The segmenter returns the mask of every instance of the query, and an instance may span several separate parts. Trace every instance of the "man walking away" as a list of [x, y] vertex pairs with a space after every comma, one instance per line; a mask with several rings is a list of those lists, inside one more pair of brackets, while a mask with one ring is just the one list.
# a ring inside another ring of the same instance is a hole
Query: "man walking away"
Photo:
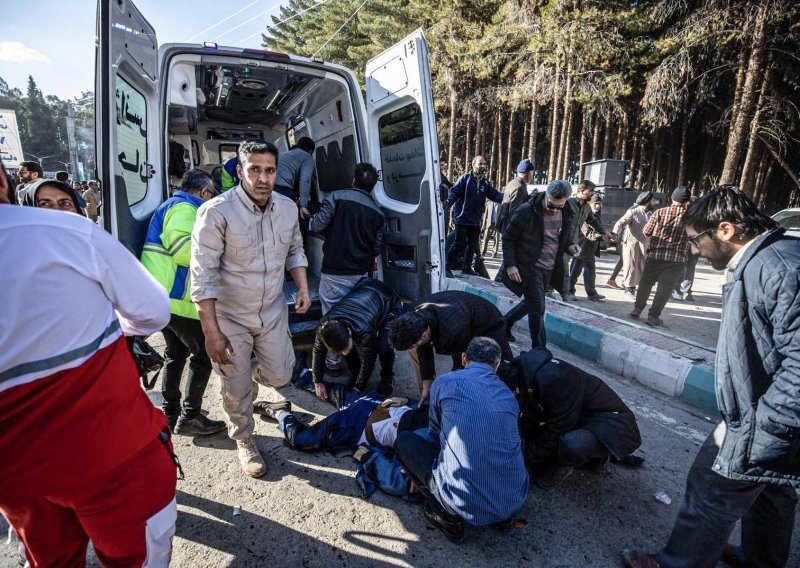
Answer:
[[561, 258], [566, 250], [574, 256], [580, 253], [580, 247], [569, 240], [570, 210], [565, 207], [571, 190], [569, 183], [563, 180], [553, 180], [547, 187], [546, 191], [533, 195], [529, 202], [519, 207], [503, 232], [503, 249], [504, 263], [501, 269], [501, 280], [515, 295], [525, 298], [505, 315], [506, 328], [512, 341], [511, 328], [527, 314], [532, 347], [546, 347], [546, 334], [544, 326], [545, 300], [545, 291], [550, 281], [560, 283], [563, 279]]
[[621, 260], [623, 264], [623, 287], [628, 297], [635, 298], [636, 288], [639, 284], [644, 267], [649, 239], [643, 232], [649, 218], [647, 213], [652, 209], [653, 193], [648, 191], [643, 193], [638, 196], [634, 205], [615, 224], [612, 232], [619, 234], [624, 231]]
[[20, 163], [19, 175], [21, 182], [16, 188], [17, 201], [19, 205], [32, 205], [31, 202], [26, 203], [27, 186], [32, 182], [43, 177], [43, 171], [41, 165], [35, 161], [24, 161]]
[[292, 149], [281, 154], [279, 160], [275, 187], [275, 191], [287, 197], [291, 200], [299, 203], [300, 215], [303, 219], [310, 217], [309, 206], [311, 188], [315, 171], [315, 162], [313, 156], [315, 144], [311, 138], [301, 137]]
[[472, 261], [475, 254], [479, 249], [480, 228], [487, 199], [498, 203], [502, 202], [502, 194], [496, 190], [486, 178], [487, 165], [483, 156], [477, 156], [473, 159], [471, 171], [460, 177], [450, 190], [448, 204], [451, 208], [452, 222], [455, 227], [455, 243], [449, 253], [446, 264], [447, 270], [461, 269], [464, 275], [476, 275], [472, 267]]
[[147, 336], [160, 330], [170, 319], [167, 293], [116, 239], [83, 217], [35, 208], [10, 206], [5, 202], [6, 176], [0, 174], [0, 245], [4, 269], [0, 271], [0, 285], [7, 299], [0, 314], [0, 510], [23, 543], [27, 560], [32, 567], [85, 565], [89, 539], [103, 566], [150, 566], [167, 568], [177, 513], [175, 498], [176, 468], [165, 416], [154, 407], [140, 386], [139, 374], [124, 336]]
[[[571, 218], [569, 228], [569, 240], [573, 243], [579, 243], [582, 236], [582, 229], [585, 223], [598, 234], [609, 240], [613, 239], [611, 233], [606, 231], [595, 217], [590, 202], [595, 190], [595, 184], [587, 180], [582, 180], [578, 186], [576, 196], [568, 198], [566, 206], [570, 210]], [[570, 290], [571, 286], [570, 279], [570, 264], [569, 253], [565, 252], [558, 258], [563, 259], [564, 270], [561, 291], [562, 296], [565, 301], [576, 301], [575, 292]]]
[[[788, 236], [773, 220], [758, 211], [754, 203], [735, 187], [719, 187], [690, 205], [683, 218], [692, 251], [706, 258], [716, 270], [724, 270], [723, 304], [715, 370], [717, 402], [723, 419], [701, 448], [688, 474], [684, 500], [667, 544], [656, 556], [628, 550], [622, 552], [626, 565], [633, 568], [714, 567], [721, 557], [738, 566], [779, 567], [787, 566], [800, 484], [800, 366], [800, 239]], [[727, 543], [737, 521], [741, 520], [742, 547], [733, 547]]]
[[518, 423], [519, 407], [514, 395], [496, 374], [501, 360], [501, 347], [491, 338], [477, 337], [470, 341], [462, 358], [463, 369], [448, 373], [438, 378], [431, 391], [428, 438], [407, 430], [399, 434], [395, 445], [397, 456], [424, 497], [423, 508], [425, 518], [453, 542], [460, 543], [465, 539], [465, 523], [474, 526], [492, 525], [503, 531], [511, 529], [511, 517], [526, 501], [529, 485], [529, 476], [525, 468]]
[[[596, 278], [596, 255], [603, 235], [595, 230], [589, 223], [585, 222], [580, 229], [580, 238], [578, 242], [581, 252], [572, 259], [570, 267], [570, 283], [569, 290], [571, 295], [575, 296], [578, 277], [582, 274], [585, 289], [588, 299], [595, 301], [600, 301], [606, 298], [597, 292], [595, 284]], [[600, 222], [601, 197], [596, 194], [591, 197], [590, 206], [596, 219]]]
[[[266, 465], [252, 437], [254, 431], [253, 406], [259, 384], [279, 388], [290, 381], [295, 360], [294, 353], [288, 330], [288, 312], [283, 293], [284, 275], [287, 270], [297, 286], [296, 313], [303, 314], [309, 309], [310, 303], [306, 271], [307, 263], [298, 226], [297, 208], [291, 200], [273, 191], [279, 152], [272, 143], [260, 140], [242, 142], [238, 149], [240, 185], [200, 206], [192, 235], [190, 271], [192, 279], [191, 296], [197, 307], [205, 338], [207, 352], [222, 380], [223, 405], [229, 420], [229, 436], [237, 442], [239, 459], [246, 476], [259, 477], [266, 473]], [[250, 359], [253, 353], [258, 363], [254, 370]]]
[[[191, 254], [191, 236], [199, 207], [217, 194], [210, 176], [202, 170], [189, 170], [183, 177], [180, 190], [158, 208], [151, 219], [141, 257], [142, 264], [170, 295], [170, 322], [162, 331], [166, 343], [164, 372], [162, 379], [163, 410], [170, 428], [179, 435], [208, 435], [223, 431], [226, 427], [225, 422], [211, 420], [201, 413], [202, 401], [212, 370], [211, 362], [205, 350], [205, 339], [196, 308], [190, 297], [189, 267]], [[186, 396], [181, 407], [180, 383], [186, 361], [190, 356]]]
[[688, 243], [683, 225], [681, 221], [691, 194], [688, 188], [679, 185], [672, 193], [672, 204], [654, 212], [643, 229], [643, 235], [650, 238], [647, 255], [635, 301], [635, 306], [629, 317], [638, 319], [648, 302], [652, 288], [657, 282], [657, 289], [646, 320], [650, 326], [665, 326], [660, 316], [676, 284], [682, 277], [687, 255]]
[[101, 202], [101, 194], [99, 190], [99, 182], [96, 180], [92, 180], [88, 182], [88, 189], [85, 190], [82, 195], [87, 204], [86, 211], [87, 215], [93, 222], [97, 222], [99, 217], [99, 210]]

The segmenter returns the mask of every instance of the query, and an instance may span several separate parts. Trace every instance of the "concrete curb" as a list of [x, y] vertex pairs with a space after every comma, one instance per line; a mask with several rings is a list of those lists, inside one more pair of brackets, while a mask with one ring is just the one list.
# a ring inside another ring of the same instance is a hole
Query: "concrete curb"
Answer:
[[[558, 314], [549, 312], [544, 316], [548, 343], [555, 345], [627, 378], [635, 380], [662, 393], [680, 400], [715, 416], [719, 416], [714, 388], [714, 368], [673, 353], [666, 349], [643, 344], [616, 333], [608, 332], [599, 327], [572, 320]], [[486, 298], [505, 313], [518, 302], [518, 298], [471, 285], [467, 279], [446, 279], [447, 289], [465, 291]]]

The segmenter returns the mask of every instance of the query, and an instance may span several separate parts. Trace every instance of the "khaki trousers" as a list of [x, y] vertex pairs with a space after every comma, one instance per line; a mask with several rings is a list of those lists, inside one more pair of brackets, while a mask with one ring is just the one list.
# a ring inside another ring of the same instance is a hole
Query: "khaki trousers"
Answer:
[[[232, 364], [224, 365], [214, 364], [215, 371], [221, 376], [223, 405], [229, 420], [229, 437], [235, 440], [245, 439], [254, 433], [253, 402], [257, 393], [258, 384], [254, 384], [254, 380], [263, 385], [279, 389], [290, 381], [295, 360], [293, 348], [288, 331], [288, 314], [285, 313], [275, 321], [271, 327], [258, 329], [249, 328], [233, 321], [218, 313], [218, 322], [221, 330], [230, 341], [233, 351]], [[255, 374], [252, 359], [255, 355], [259, 371]]]

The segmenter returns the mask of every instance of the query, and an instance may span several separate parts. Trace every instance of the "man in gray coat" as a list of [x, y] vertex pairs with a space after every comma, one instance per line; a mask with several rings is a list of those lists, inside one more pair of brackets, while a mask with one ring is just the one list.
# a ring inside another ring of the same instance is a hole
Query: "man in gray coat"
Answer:
[[[623, 556], [626, 566], [637, 568], [714, 567], [721, 557], [738, 566], [787, 566], [797, 501], [796, 488], [800, 487], [800, 344], [800, 239], [788, 236], [770, 218], [759, 212], [753, 202], [735, 187], [724, 186], [699, 199], [688, 208], [682, 219], [693, 253], [703, 256], [717, 269], [725, 271], [722, 317], [715, 370], [717, 399], [723, 419], [702, 446], [688, 474], [685, 498], [667, 545], [655, 556], [625, 549]], [[735, 525], [741, 519], [742, 547], [735, 547], [726, 543]]]

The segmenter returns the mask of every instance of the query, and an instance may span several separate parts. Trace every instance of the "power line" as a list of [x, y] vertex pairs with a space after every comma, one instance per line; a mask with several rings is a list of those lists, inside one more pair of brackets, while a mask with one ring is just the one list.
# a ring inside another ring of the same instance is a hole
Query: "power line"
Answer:
[[[299, 12], [281, 20], [270, 25], [274, 26], [279, 25], [295, 18], [305, 13], [314, 8], [326, 3], [329, 0], [322, 0], [317, 3]], [[260, 31], [235, 42], [235, 43], [231, 45], [238, 45], [255, 37], [264, 33]]]
[[214, 24], [208, 28], [198, 33], [191, 37], [188, 41], [192, 41], [202, 36], [207, 32], [243, 12], [254, 5], [262, 1], [263, 0], [254, 0], [254, 1], [232, 14]]
[[235, 30], [240, 28], [249, 23], [255, 20], [268, 14], [277, 8], [281, 7], [282, 1], [280, 1], [273, 5], [268, 9], [245, 21], [234, 27], [229, 29], [221, 34], [216, 35], [214, 38], [216, 40], [230, 33]]
[[322, 46], [320, 46], [312, 56], [312, 58], [317, 56], [322, 49], [345, 27], [356, 15], [363, 7], [366, 4], [367, 0], [363, 0], [361, 4], [358, 7], [342, 25], [331, 36]]

